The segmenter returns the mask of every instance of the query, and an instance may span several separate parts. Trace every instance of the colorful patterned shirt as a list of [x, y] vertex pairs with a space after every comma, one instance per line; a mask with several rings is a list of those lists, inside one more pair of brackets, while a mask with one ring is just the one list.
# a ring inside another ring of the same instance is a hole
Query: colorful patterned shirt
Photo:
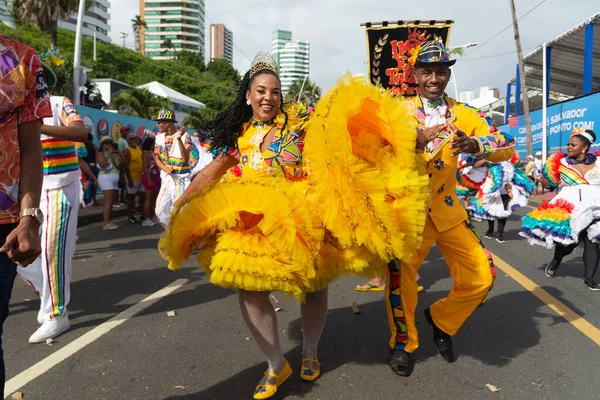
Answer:
[[45, 75], [40, 61], [36, 51], [30, 47], [16, 40], [0, 36], [0, 100], [0, 224], [17, 223], [19, 208], [18, 202], [20, 173], [20, 153], [18, 133], [18, 125], [52, 116], [52, 112]]
[[[185, 161], [180, 151], [179, 146], [176, 142], [174, 145], [174, 135], [167, 137], [165, 133], [163, 133], [155, 136], [155, 148], [154, 152], [158, 156], [162, 163], [171, 168], [173, 174], [187, 174], [191, 172], [189, 161]], [[186, 133], [182, 135], [182, 141], [186, 150], [191, 150], [192, 146], [191, 138], [189, 134]]]
[[[65, 186], [78, 180], [81, 174], [78, 162], [78, 156], [75, 143], [71, 141], [56, 138], [41, 134], [44, 175], [43, 185], [44, 189], [53, 189]], [[68, 98], [59, 96], [51, 96], [51, 102], [54, 116], [49, 118], [44, 118], [44, 124], [54, 126], [68, 126], [75, 122], [82, 120], [75, 107]]]

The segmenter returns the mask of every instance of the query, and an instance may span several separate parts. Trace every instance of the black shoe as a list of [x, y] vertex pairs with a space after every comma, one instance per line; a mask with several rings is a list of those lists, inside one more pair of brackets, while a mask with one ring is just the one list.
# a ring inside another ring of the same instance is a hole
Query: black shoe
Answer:
[[392, 349], [388, 360], [388, 364], [394, 373], [400, 376], [409, 377], [412, 373], [414, 368], [415, 362], [412, 358], [410, 353], [403, 350]]
[[559, 262], [553, 259], [550, 263], [547, 264], [544, 271], [545, 275], [549, 278], [553, 278], [555, 276], [557, 268], [559, 267]]
[[595, 291], [600, 291], [600, 285], [597, 284], [593, 279], [589, 278], [585, 278], [584, 281], [585, 284], [590, 290]]
[[451, 363], [455, 361], [452, 345], [452, 341], [451, 336], [444, 332], [435, 325], [431, 316], [429, 307], [424, 312], [428, 323], [432, 326], [433, 330], [433, 339], [436, 346], [440, 354], [446, 361]]
[[128, 222], [132, 224], [138, 223], [141, 221], [135, 218], [128, 218]]
[[485, 233], [484, 237], [488, 239], [492, 239], [493, 237], [493, 230], [489, 230]]
[[507, 242], [504, 239], [503, 234], [498, 234], [497, 239], [496, 237], [497, 242], [502, 244]]

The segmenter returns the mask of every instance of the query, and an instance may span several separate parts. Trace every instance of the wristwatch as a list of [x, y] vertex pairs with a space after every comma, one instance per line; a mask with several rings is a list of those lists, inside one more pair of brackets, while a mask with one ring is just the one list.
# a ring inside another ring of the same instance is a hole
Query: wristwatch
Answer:
[[26, 208], [20, 212], [18, 217], [19, 221], [22, 218], [27, 216], [31, 216], [39, 225], [43, 225], [44, 216], [40, 208]]

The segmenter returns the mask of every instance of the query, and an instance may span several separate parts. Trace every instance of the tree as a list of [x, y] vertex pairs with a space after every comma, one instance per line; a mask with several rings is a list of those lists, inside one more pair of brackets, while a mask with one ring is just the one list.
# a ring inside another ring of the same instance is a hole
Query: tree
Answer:
[[184, 64], [195, 68], [200, 71], [205, 71], [206, 67], [201, 53], [189, 51], [190, 50], [182, 50], [177, 52], [176, 56], [176, 60]]
[[112, 99], [111, 106], [122, 113], [148, 119], [153, 119], [160, 109], [165, 108], [172, 108], [173, 106], [172, 102], [166, 98], [154, 94], [145, 88], [132, 88], [132, 89], [120, 91]]
[[[51, 47], [57, 46], [58, 26], [59, 19], [66, 19], [72, 14], [78, 11], [79, 0], [19, 0], [18, 17], [19, 20], [34, 22], [41, 30], [51, 35]], [[85, 4], [88, 9], [92, 6], [93, 1], [89, 1]]]
[[218, 112], [213, 109], [209, 108], [203, 109], [195, 109], [189, 112], [187, 116], [182, 121], [183, 126], [189, 127], [195, 130], [200, 130], [200, 127], [217, 116]]
[[173, 44], [171, 39], [165, 39], [161, 45], [161, 54], [162, 52], [165, 56], [167, 54], [169, 50], [173, 49], [174, 50]]
[[143, 33], [142, 28], [143, 28], [147, 29], [148, 27], [146, 21], [142, 19], [139, 15], [136, 15], [134, 19], [131, 19], [133, 29], [135, 36], [135, 51], [140, 53], [143, 54], [143, 49], [141, 49], [141, 36]]
[[206, 73], [213, 74], [216, 79], [221, 81], [226, 80], [234, 81], [236, 85], [239, 85], [241, 78], [237, 70], [233, 67], [231, 63], [224, 59], [212, 59], [206, 67]]
[[292, 84], [285, 95], [285, 102], [301, 102], [307, 106], [311, 106], [314, 107], [320, 98], [322, 93], [320, 87], [311, 81], [307, 78], [305, 82], [304, 79], [299, 79]]
[[[517, 18], [514, 0], [510, 0], [510, 5], [511, 7], [515, 42], [517, 51], [519, 70], [521, 91], [525, 94], [522, 95], [523, 108], [526, 126], [526, 134], [527, 154], [533, 154], [532, 147], [532, 135], [531, 122], [529, 108], [529, 101], [525, 79], [524, 63], [521, 45]], [[507, 104], [510, 104], [510, 99], [507, 99]]]
[[11, 6], [9, 14], [15, 25], [16, 26], [20, 26], [22, 23], [20, 11], [21, 0], [13, 0], [13, 2]]

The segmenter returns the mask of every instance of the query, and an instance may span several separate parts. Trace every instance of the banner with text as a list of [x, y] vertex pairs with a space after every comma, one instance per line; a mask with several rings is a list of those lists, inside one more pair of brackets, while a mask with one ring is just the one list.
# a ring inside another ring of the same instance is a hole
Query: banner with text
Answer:
[[391, 26], [372, 27], [367, 24], [366, 30], [368, 53], [369, 82], [375, 85], [379, 85], [396, 95], [417, 95], [418, 89], [414, 75], [414, 67], [407, 61], [411, 55], [411, 49], [415, 49], [419, 45], [430, 40], [441, 40], [447, 46], [451, 28], [451, 23], [437, 24], [434, 20], [429, 24], [410, 24]]
[[[600, 92], [564, 102], [547, 107], [547, 155], [557, 151], [566, 151], [566, 147], [573, 129], [580, 128], [592, 130], [600, 137]], [[521, 153], [519, 158], [524, 159], [527, 147], [527, 140], [525, 124], [525, 119], [523, 115], [509, 117], [509, 124], [500, 126], [499, 129], [512, 135], [516, 141], [516, 149]], [[542, 151], [543, 126], [542, 119], [542, 109], [531, 112], [532, 135], [533, 152]], [[594, 148], [600, 147], [600, 140], [594, 144]]]

